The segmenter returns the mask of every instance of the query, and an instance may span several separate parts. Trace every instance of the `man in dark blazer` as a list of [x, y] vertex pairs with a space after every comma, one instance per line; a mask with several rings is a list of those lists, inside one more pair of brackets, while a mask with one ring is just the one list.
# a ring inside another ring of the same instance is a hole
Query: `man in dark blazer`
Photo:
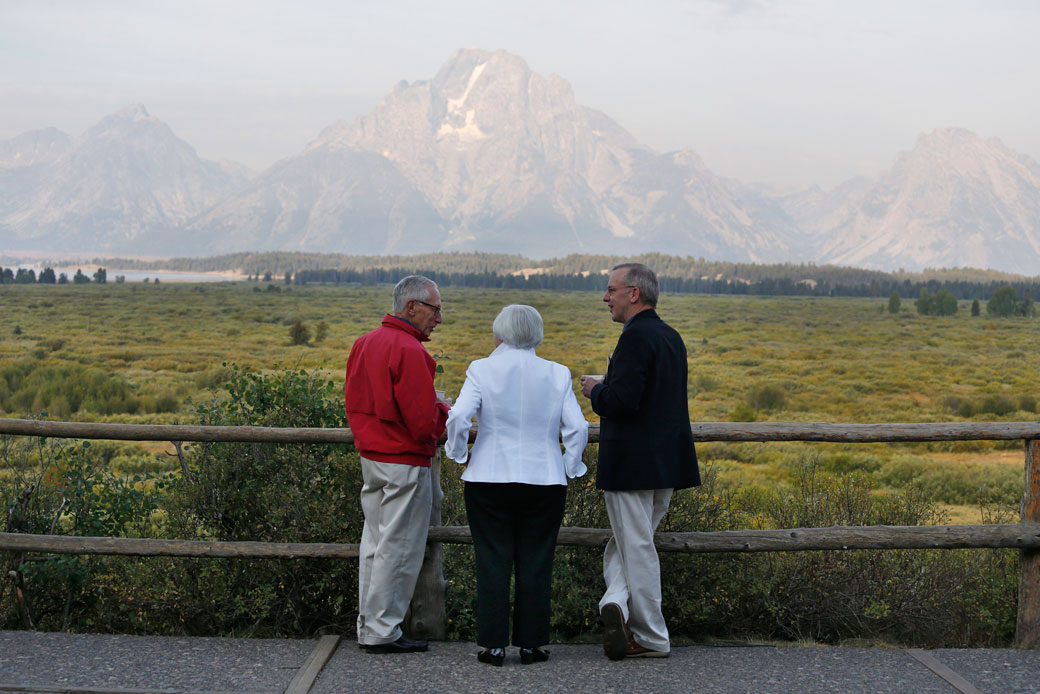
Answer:
[[582, 376], [582, 390], [601, 420], [597, 484], [603, 491], [613, 535], [605, 550], [604, 569], [606, 591], [599, 605], [604, 626], [604, 652], [612, 661], [630, 657], [667, 657], [671, 648], [661, 606], [660, 562], [653, 541], [655, 530], [668, 509], [673, 491], [701, 484], [689, 417], [687, 394], [687, 351], [680, 335], [660, 318], [655, 310], [660, 288], [654, 271], [640, 263], [624, 263], [613, 267], [603, 299], [608, 305], [613, 321], [625, 324], [604, 377]]

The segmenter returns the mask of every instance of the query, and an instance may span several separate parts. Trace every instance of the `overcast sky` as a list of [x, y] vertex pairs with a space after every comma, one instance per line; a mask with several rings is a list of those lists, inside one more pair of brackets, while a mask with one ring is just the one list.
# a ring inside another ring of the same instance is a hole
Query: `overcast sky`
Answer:
[[579, 103], [606, 112], [642, 142], [659, 151], [693, 148], [716, 174], [781, 185], [818, 183], [827, 189], [857, 174], [874, 175], [890, 167], [899, 151], [910, 150], [919, 134], [941, 127], [962, 126], [1040, 161], [1040, 52], [1033, 45], [1040, 33], [1040, 2], [1029, 0], [623, 0], [440, 0], [336, 0], [305, 2], [190, 0], [0, 0], [0, 140], [50, 125], [76, 136], [107, 114], [140, 102], [207, 159], [229, 159], [259, 170], [297, 152], [333, 121], [367, 115], [396, 82], [429, 79], [458, 48], [504, 49], [520, 56], [539, 74], [558, 74], [571, 83]]

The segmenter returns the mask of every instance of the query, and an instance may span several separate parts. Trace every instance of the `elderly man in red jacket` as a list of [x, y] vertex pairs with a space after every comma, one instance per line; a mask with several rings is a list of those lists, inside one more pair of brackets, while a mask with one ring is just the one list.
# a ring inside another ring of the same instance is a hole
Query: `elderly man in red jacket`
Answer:
[[357, 631], [359, 648], [371, 653], [401, 653], [427, 651], [427, 643], [407, 638], [400, 629], [422, 566], [432, 504], [430, 466], [439, 436], [444, 432], [449, 406], [434, 393], [435, 362], [422, 344], [442, 320], [440, 294], [434, 281], [416, 274], [402, 279], [393, 290], [393, 313], [385, 316], [380, 327], [359, 338], [352, 347], [346, 367], [345, 404], [347, 415], [361, 458], [363, 481], [361, 503], [365, 519], [359, 558], [359, 613]]

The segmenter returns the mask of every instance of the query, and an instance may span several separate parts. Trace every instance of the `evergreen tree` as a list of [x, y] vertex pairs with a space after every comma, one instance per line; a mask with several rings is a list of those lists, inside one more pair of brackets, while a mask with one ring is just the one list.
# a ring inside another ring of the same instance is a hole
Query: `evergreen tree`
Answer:
[[37, 279], [37, 282], [43, 284], [56, 284], [56, 277], [52, 268], [48, 267], [41, 271]]
[[1028, 317], [1033, 317], [1035, 313], [1034, 301], [1032, 300], [1030, 291], [1027, 287], [1023, 293], [1023, 299], [1021, 303], [1020, 310], [1021, 315]]
[[1014, 289], [1010, 285], [1005, 285], [995, 291], [987, 303], [987, 314], [1002, 317], [1012, 316], [1019, 312], [1018, 305], [1017, 295]]
[[99, 267], [93, 276], [96, 283], [101, 284], [107, 282], [107, 273], [105, 269]]
[[898, 314], [900, 310], [901, 302], [900, 296], [897, 291], [893, 291], [889, 298], [888, 303], [888, 312], [891, 314]]
[[971, 307], [971, 316], [976, 317], [980, 316], [980, 304], [977, 298], [972, 301]]
[[310, 331], [307, 325], [300, 320], [296, 320], [290, 328], [289, 332], [290, 340], [293, 345], [297, 345], [306, 344], [310, 339]]
[[957, 300], [949, 291], [943, 289], [937, 293], [933, 301], [933, 310], [934, 314], [944, 316], [956, 314], [958, 309]]
[[919, 297], [916, 302], [915, 301], [917, 313], [923, 315], [931, 315], [933, 312], [934, 299], [930, 294], [927, 288], [921, 288]]

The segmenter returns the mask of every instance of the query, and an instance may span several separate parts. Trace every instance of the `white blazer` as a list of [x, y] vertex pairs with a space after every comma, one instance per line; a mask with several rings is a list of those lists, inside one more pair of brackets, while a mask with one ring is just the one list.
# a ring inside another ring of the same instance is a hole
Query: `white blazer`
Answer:
[[[473, 361], [468, 368], [464, 385], [448, 416], [445, 452], [448, 457], [462, 464], [469, 463], [461, 479], [471, 482], [523, 483], [535, 485], [567, 485], [567, 479], [584, 475], [588, 470], [580, 458], [588, 440], [588, 426], [573, 391], [569, 368], [536, 356], [535, 350], [512, 347], [502, 343], [486, 358]], [[471, 420], [475, 414], [479, 433], [470, 453], [467, 446]], [[561, 431], [566, 453], [561, 453], [560, 444]]]

